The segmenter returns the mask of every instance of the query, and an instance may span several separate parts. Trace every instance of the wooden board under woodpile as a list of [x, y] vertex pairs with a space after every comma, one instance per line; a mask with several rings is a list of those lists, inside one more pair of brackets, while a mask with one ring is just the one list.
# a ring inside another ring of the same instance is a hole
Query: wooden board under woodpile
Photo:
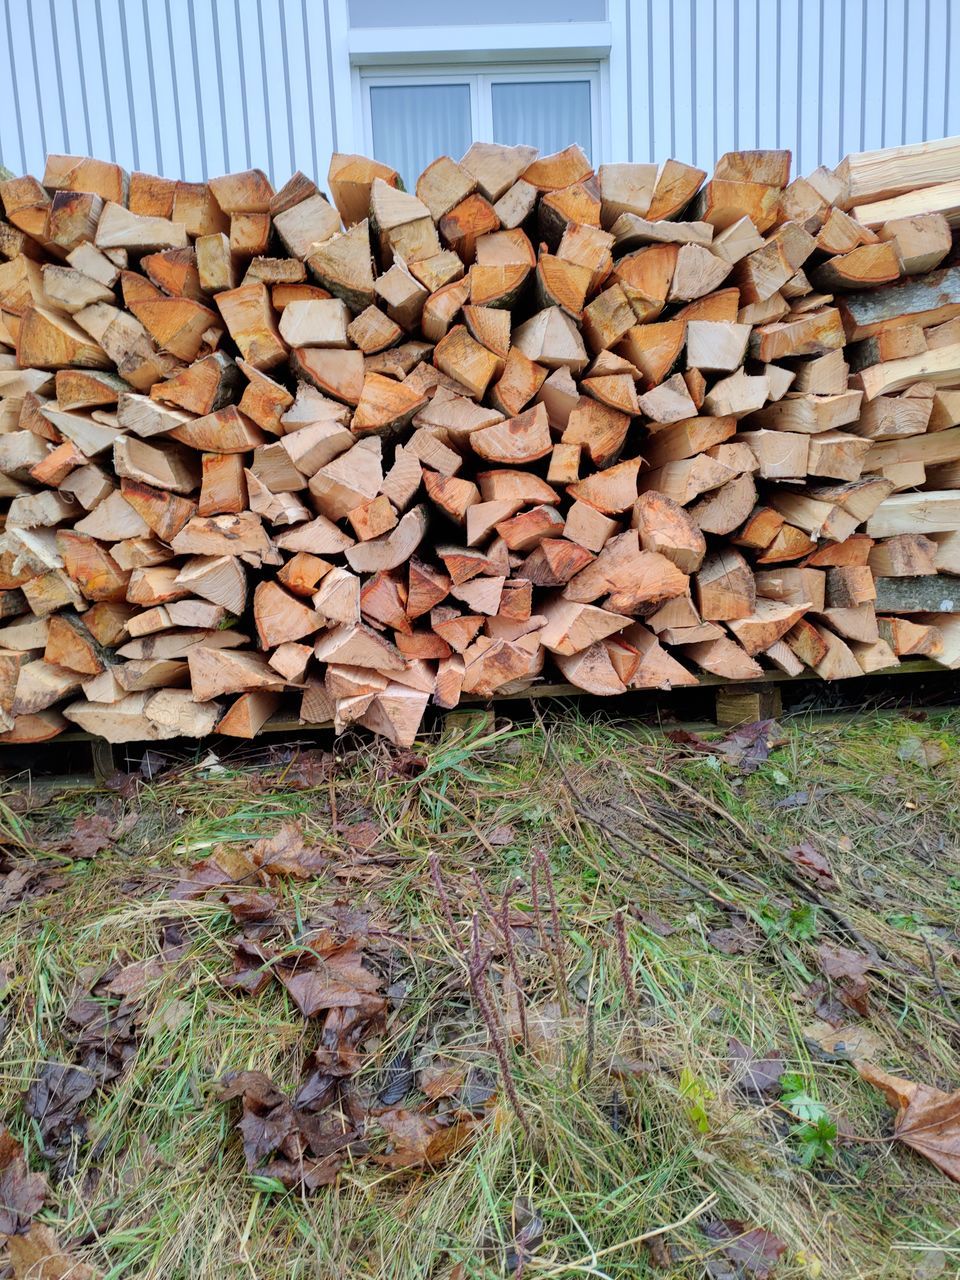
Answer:
[[259, 169], [192, 184], [134, 172], [92, 158], [50, 155], [44, 175], [0, 181], [0, 742], [40, 742], [74, 725], [114, 742], [222, 733], [249, 739], [292, 697], [305, 723], [360, 724], [403, 745], [412, 742], [426, 710], [560, 680], [597, 695], [695, 684], [704, 672], [739, 682], [773, 669], [834, 679], [889, 669], [911, 654], [960, 667], [960, 262], [955, 247], [960, 139], [860, 155], [791, 181], [789, 151], [744, 151], [723, 155], [712, 177], [684, 163], [592, 165], [576, 145], [546, 157], [529, 147], [475, 143], [461, 160], [438, 157], [407, 193], [390, 167], [356, 155], [334, 155], [324, 192], [300, 172], [276, 192]]

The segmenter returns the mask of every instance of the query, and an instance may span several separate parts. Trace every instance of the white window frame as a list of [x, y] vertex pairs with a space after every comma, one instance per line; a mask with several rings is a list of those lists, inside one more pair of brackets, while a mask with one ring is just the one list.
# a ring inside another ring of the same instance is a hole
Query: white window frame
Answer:
[[506, 74], [522, 65], [551, 74], [562, 64], [581, 66], [588, 62], [599, 69], [599, 111], [594, 113], [594, 129], [599, 123], [599, 145], [593, 158], [594, 165], [629, 159], [628, 84], [627, 74], [628, 6], [635, 0], [608, 0], [606, 21], [498, 24], [451, 27], [350, 28], [347, 0], [323, 0], [328, 22], [328, 49], [335, 115], [335, 146], [341, 152], [364, 151], [365, 141], [362, 77], [383, 69], [403, 69], [429, 77], [431, 68], [442, 66], [467, 75], [476, 66], [490, 66]]
[[374, 88], [466, 84], [470, 87], [471, 121], [473, 140], [493, 140], [493, 86], [497, 84], [548, 82], [588, 83], [590, 91], [591, 151], [594, 168], [605, 159], [603, 116], [603, 64], [597, 60], [580, 62], [494, 63], [469, 66], [433, 63], [414, 67], [360, 67], [355, 69], [355, 86], [362, 126], [365, 153], [373, 156], [373, 126], [370, 89]]

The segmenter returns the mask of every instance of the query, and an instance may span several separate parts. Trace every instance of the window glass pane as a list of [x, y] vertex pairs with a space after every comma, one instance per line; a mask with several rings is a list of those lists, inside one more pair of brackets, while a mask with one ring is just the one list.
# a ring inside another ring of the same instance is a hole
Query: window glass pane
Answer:
[[551, 154], [577, 142], [592, 162], [592, 143], [590, 85], [587, 81], [536, 81], [526, 82], [500, 82], [491, 84], [494, 142], [511, 145], [528, 144], [538, 147], [541, 154]]
[[440, 156], [447, 155], [458, 161], [472, 143], [470, 88], [468, 84], [437, 84], [400, 86], [370, 86], [370, 101], [374, 158], [395, 168], [400, 174], [407, 190], [413, 191], [418, 177], [428, 164]]

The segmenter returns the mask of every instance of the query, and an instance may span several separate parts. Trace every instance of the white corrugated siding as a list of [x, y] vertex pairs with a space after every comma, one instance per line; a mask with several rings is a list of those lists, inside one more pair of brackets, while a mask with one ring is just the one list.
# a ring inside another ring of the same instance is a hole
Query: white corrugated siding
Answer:
[[[346, 136], [350, 111], [334, 102], [329, 13], [325, 0], [0, 0], [0, 162], [16, 172], [41, 173], [46, 152], [87, 153], [116, 160], [125, 166], [191, 179], [256, 164], [280, 183], [295, 169], [323, 175], [332, 149], [362, 147], [361, 137]], [[847, 152], [960, 133], [960, 88], [951, 85], [950, 68], [960, 65], [960, 9], [953, 0], [627, 0], [625, 42], [629, 52], [626, 102], [617, 91], [611, 110], [627, 113], [630, 159], [677, 157], [709, 169], [718, 154], [737, 147], [780, 146], [794, 150], [794, 172], [807, 172], [821, 162], [833, 165]]]
[[117, 161], [126, 167], [194, 179], [257, 165], [282, 183], [297, 167], [312, 174], [326, 168], [333, 143], [326, 6], [313, 0], [1, 0], [4, 26], [0, 34], [0, 160], [16, 172], [42, 173], [46, 152], [86, 153]]
[[960, 91], [949, 82], [960, 56], [960, 11], [955, 0], [668, 0], [627, 0], [631, 70], [631, 143], [633, 159], [658, 159], [671, 155], [710, 170], [715, 159], [729, 149], [785, 146], [794, 152], [794, 173], [807, 173], [821, 163], [833, 166], [847, 153], [960, 133]]

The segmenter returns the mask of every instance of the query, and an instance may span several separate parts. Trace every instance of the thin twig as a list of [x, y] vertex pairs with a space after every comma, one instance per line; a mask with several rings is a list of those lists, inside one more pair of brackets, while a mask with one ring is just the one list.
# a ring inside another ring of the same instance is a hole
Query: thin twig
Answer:
[[533, 856], [534, 866], [542, 870], [550, 906], [552, 925], [552, 954], [554, 958], [555, 979], [561, 1011], [564, 1017], [569, 1013], [564, 973], [563, 944], [558, 907], [550, 864], [543, 850], [537, 849]]
[[528, 1139], [532, 1141], [532, 1131], [517, 1092], [511, 1069], [500, 1023], [491, 1006], [484, 985], [486, 969], [490, 957], [489, 952], [481, 951], [479, 917], [475, 912], [472, 919], [472, 951], [468, 967], [469, 978], [474, 1000], [486, 1025], [500, 1068], [505, 1090], [512, 1107]]
[[935, 988], [955, 1021], [960, 1022], [960, 1018], [954, 1005], [952, 998], [943, 986], [938, 971], [936, 957], [929, 939], [925, 934], [920, 934], [924, 943], [929, 957], [933, 982]]
[[522, 1041], [525, 1049], [529, 1049], [529, 1040], [524, 989], [513, 943], [513, 935], [510, 920], [510, 903], [513, 892], [522, 884], [518, 877], [504, 886], [500, 911], [500, 926], [503, 934], [508, 965], [512, 974], [516, 990]]
[[430, 853], [428, 862], [431, 878], [438, 895], [448, 928], [451, 942], [457, 946], [457, 935], [447, 891], [442, 879], [439, 863], [439, 856], [435, 853]]

